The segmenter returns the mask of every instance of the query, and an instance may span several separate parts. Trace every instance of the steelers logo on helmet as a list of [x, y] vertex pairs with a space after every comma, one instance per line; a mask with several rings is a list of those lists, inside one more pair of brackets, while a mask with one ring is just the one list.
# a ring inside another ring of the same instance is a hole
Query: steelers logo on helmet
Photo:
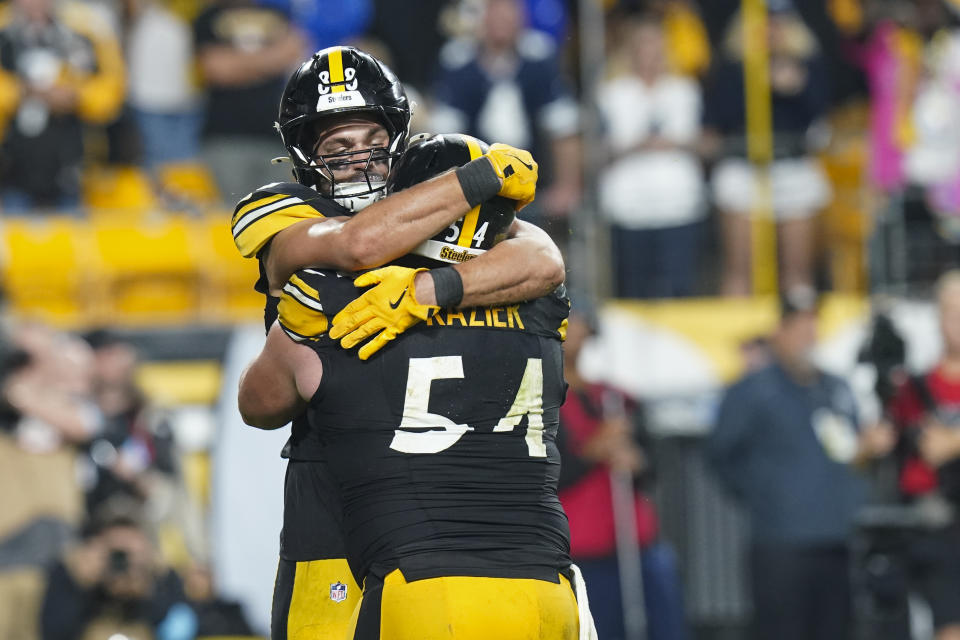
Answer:
[[[293, 166], [296, 181], [333, 199], [352, 212], [357, 212], [385, 195], [386, 179], [393, 162], [405, 149], [408, 138], [411, 108], [402, 85], [390, 69], [378, 59], [353, 47], [330, 47], [317, 52], [297, 69], [288, 82], [281, 98], [276, 126]], [[346, 122], [365, 121], [380, 123], [387, 132], [383, 143], [376, 142], [365, 148], [321, 154], [320, 144], [330, 129]]]
[[[438, 263], [460, 263], [481, 254], [505, 238], [515, 218], [515, 202], [499, 195], [475, 207], [460, 219], [410, 252], [416, 255], [400, 260], [408, 262], [405, 266], [434, 266]], [[395, 193], [480, 157], [490, 148], [485, 142], [464, 134], [444, 134], [438, 135], [420, 134], [411, 141], [407, 149], [395, 164], [388, 180], [387, 193]]]

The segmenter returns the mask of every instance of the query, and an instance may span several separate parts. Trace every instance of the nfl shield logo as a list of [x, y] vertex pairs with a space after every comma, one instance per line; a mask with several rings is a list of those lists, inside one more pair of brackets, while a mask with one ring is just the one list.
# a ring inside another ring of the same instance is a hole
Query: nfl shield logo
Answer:
[[335, 582], [330, 585], [330, 599], [335, 602], [343, 602], [347, 597], [347, 585], [340, 582]]

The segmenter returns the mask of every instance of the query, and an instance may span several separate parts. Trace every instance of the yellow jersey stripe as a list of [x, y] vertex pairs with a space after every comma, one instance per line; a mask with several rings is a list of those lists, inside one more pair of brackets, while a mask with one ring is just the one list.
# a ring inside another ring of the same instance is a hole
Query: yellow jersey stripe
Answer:
[[342, 48], [336, 47], [328, 54], [330, 77], [331, 89], [332, 93], [345, 92], [344, 77], [344, 72], [342, 58]]
[[258, 220], [263, 218], [276, 211], [295, 205], [304, 203], [299, 197], [290, 196], [258, 208], [252, 210], [240, 218], [234, 223], [232, 231], [234, 236], [238, 236], [248, 227]]
[[313, 207], [305, 204], [293, 204], [265, 214], [253, 220], [238, 232], [234, 231], [234, 242], [243, 257], [254, 257], [272, 237], [289, 226], [306, 219], [323, 219], [325, 216]]
[[328, 321], [326, 315], [322, 312], [305, 306], [300, 300], [289, 294], [285, 288], [278, 304], [278, 315], [281, 326], [289, 333], [291, 332], [305, 339], [312, 339], [325, 333], [328, 328]]
[[319, 300], [319, 295], [318, 291], [309, 285], [303, 280], [295, 274], [290, 277], [283, 289], [305, 306], [320, 311], [324, 310]]
[[[464, 218], [462, 228], [458, 240], [458, 245], [462, 247], [470, 247], [476, 229], [481, 205], [478, 205], [469, 211]], [[463, 136], [467, 144], [471, 161], [483, 156], [480, 146], [475, 138], [468, 136]]]
[[244, 205], [237, 210], [233, 216], [232, 225], [235, 225], [237, 221], [245, 215], [253, 210], [272, 203], [289, 196], [285, 194], [277, 194], [261, 198], [258, 198]]

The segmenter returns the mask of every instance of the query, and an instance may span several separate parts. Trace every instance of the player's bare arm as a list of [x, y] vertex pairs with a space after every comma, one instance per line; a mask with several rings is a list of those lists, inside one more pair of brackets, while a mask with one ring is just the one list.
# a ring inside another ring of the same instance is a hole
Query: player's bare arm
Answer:
[[374, 203], [349, 218], [344, 217], [301, 221], [283, 230], [275, 236], [266, 257], [265, 263], [272, 293], [276, 295], [291, 275], [301, 268], [324, 267], [355, 271], [384, 264], [407, 253], [425, 239], [441, 231], [470, 210], [456, 175], [452, 172]]
[[532, 201], [535, 193], [538, 167], [528, 152], [505, 145], [494, 145], [487, 153], [457, 170], [443, 174], [369, 205], [351, 217], [301, 221], [279, 232], [274, 238], [264, 261], [272, 293], [278, 296], [284, 283], [299, 269], [310, 267], [325, 267], [356, 271], [385, 264], [409, 252], [426, 238], [433, 236], [469, 212], [474, 206], [498, 194], [516, 201], [519, 208]]
[[275, 429], [284, 426], [305, 409], [308, 400], [317, 391], [322, 375], [322, 362], [309, 347], [290, 340], [275, 323], [268, 334], [265, 345], [257, 357], [242, 374], [239, 387], [238, 404], [242, 418], [246, 424], [263, 429]]

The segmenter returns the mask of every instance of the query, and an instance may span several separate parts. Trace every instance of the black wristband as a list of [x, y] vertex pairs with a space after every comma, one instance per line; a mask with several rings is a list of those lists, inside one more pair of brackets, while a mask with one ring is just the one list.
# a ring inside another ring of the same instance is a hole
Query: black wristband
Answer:
[[471, 208], [476, 206], [492, 198], [498, 194], [501, 188], [501, 182], [489, 160], [482, 157], [474, 160], [456, 169], [455, 172], [460, 183], [464, 196]]
[[451, 266], [437, 269], [431, 269], [429, 272], [433, 279], [435, 296], [437, 305], [442, 308], [455, 308], [460, 305], [463, 298], [463, 284], [462, 279], [458, 271]]

